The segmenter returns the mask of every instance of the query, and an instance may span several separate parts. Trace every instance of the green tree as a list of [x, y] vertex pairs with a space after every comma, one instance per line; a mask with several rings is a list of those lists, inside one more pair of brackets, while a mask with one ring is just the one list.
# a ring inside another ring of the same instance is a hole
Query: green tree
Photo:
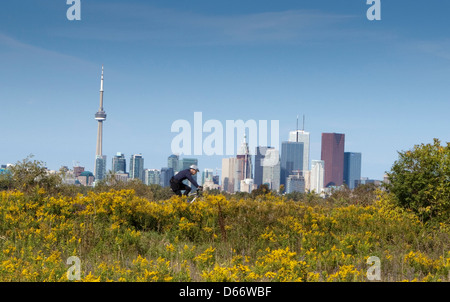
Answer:
[[413, 149], [405, 152], [399, 152], [399, 158], [393, 165], [391, 169], [388, 173], [389, 182], [386, 186], [389, 191], [393, 194], [396, 201], [400, 206], [413, 210], [424, 222], [432, 220], [443, 222], [450, 220], [450, 143], [443, 147], [438, 139], [434, 139], [434, 144], [425, 144], [415, 145]]
[[48, 192], [53, 193], [57, 191], [62, 182], [60, 172], [55, 174], [50, 174], [45, 166], [44, 162], [36, 160], [32, 160], [33, 156], [34, 155], [30, 155], [21, 161], [19, 161], [9, 169], [11, 173], [11, 187], [20, 191], [29, 192], [33, 190], [37, 187], [45, 189]]
[[262, 184], [256, 189], [252, 190], [251, 194], [252, 198], [256, 198], [257, 196], [269, 194], [271, 191], [268, 185], [266, 184]]

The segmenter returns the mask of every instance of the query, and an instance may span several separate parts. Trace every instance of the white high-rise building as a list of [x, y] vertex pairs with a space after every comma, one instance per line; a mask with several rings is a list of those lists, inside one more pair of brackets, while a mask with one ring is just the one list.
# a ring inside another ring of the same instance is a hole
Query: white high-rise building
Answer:
[[311, 192], [313, 191], [319, 194], [324, 190], [324, 166], [325, 164], [323, 160], [312, 160], [312, 164], [310, 176], [310, 188]]
[[[279, 191], [280, 185], [280, 157], [279, 152], [277, 149], [270, 147], [257, 147], [257, 156], [259, 157], [255, 163], [255, 179], [258, 177], [258, 181], [262, 184], [268, 184], [270, 190]], [[260, 184], [255, 182], [256, 186]], [[260, 167], [256, 167], [257, 163]], [[257, 171], [260, 175], [257, 175]]]
[[230, 193], [235, 193], [234, 189], [236, 165], [237, 159], [235, 158], [223, 158], [222, 161], [222, 190], [223, 190]]

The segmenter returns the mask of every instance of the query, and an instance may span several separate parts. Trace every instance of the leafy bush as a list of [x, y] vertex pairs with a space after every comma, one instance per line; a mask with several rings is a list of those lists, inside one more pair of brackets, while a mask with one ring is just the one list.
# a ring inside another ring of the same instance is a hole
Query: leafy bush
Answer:
[[418, 215], [424, 222], [431, 221], [445, 222], [449, 220], [450, 216], [450, 143], [443, 147], [438, 139], [434, 139], [434, 144], [427, 144], [415, 145], [413, 149], [405, 152], [399, 152], [399, 158], [394, 164], [388, 173], [389, 181], [387, 188], [392, 192], [397, 203], [404, 208], [410, 209]]

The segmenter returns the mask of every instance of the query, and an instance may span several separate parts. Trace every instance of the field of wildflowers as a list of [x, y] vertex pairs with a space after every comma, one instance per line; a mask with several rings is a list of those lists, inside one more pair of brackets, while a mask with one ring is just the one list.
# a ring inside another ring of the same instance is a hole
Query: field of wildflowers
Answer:
[[412, 213], [398, 208], [391, 203], [389, 195], [380, 191], [372, 204], [339, 204], [288, 200], [284, 197], [269, 194], [252, 198], [229, 197], [205, 194], [201, 201], [191, 204], [176, 196], [165, 200], [153, 201], [137, 196], [133, 190], [112, 190], [108, 192], [91, 192], [74, 196], [52, 196], [41, 188], [25, 194], [19, 191], [0, 191], [0, 281], [68, 281], [69, 257], [75, 256], [80, 259], [80, 281], [174, 282], [181, 281], [303, 281], [311, 282], [367, 281], [368, 257], [375, 256], [381, 260], [381, 281], [449, 281], [450, 263], [450, 228], [447, 224], [425, 225]]

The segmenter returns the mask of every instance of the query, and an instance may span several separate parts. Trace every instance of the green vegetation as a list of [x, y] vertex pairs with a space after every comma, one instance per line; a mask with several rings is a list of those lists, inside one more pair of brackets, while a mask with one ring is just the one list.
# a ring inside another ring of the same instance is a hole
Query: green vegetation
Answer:
[[450, 270], [450, 229], [448, 205], [448, 147], [442, 147], [436, 139], [434, 145], [415, 146], [413, 150], [401, 153], [389, 174], [391, 182], [384, 190], [373, 185], [363, 185], [352, 191], [347, 188], [333, 192], [327, 199], [314, 194], [294, 194], [278, 195], [264, 186], [250, 193], [224, 194], [218, 191], [205, 192], [200, 201], [191, 204], [172, 194], [169, 189], [156, 186], [147, 186], [138, 181], [120, 182], [111, 174], [94, 188], [64, 185], [61, 181], [62, 171], [54, 175], [48, 175], [41, 161], [31, 161], [31, 156], [16, 164], [9, 174], [0, 176], [0, 281], [68, 281], [68, 257], [75, 256], [81, 260], [81, 281], [347, 281], [367, 281], [368, 257], [375, 256], [381, 260], [381, 281], [448, 281]]

